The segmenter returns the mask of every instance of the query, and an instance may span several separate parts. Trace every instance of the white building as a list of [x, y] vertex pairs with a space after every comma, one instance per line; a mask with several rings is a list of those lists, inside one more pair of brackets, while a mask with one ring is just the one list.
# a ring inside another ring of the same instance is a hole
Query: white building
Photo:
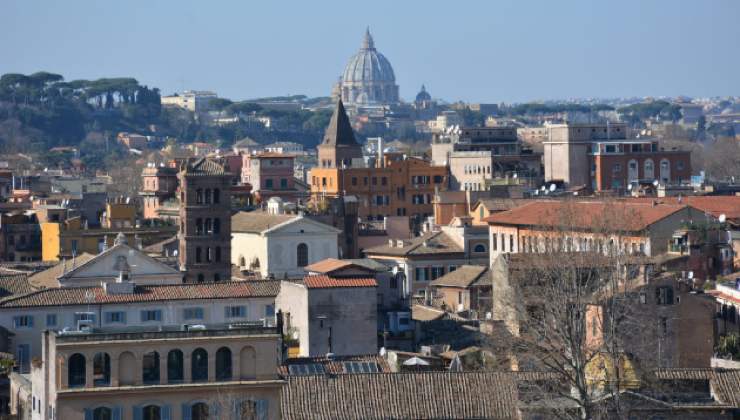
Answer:
[[52, 288], [14, 296], [0, 302], [0, 324], [13, 334], [14, 353], [21, 372], [29, 372], [31, 358], [41, 356], [41, 335], [44, 330], [78, 329], [83, 325], [99, 328], [140, 326], [144, 327], [163, 326], [180, 326], [184, 324], [215, 324], [266, 320], [270, 324], [274, 318], [274, 302], [279, 290], [279, 282], [273, 281], [247, 282], [225, 282], [204, 284], [152, 285], [137, 285], [133, 282], [123, 281], [100, 286]]
[[293, 142], [282, 141], [269, 144], [264, 147], [265, 151], [274, 153], [300, 155], [304, 154], [303, 145]]
[[231, 263], [241, 269], [259, 272], [264, 278], [272, 275], [276, 278], [287, 276], [302, 276], [305, 272], [304, 267], [320, 260], [338, 257], [338, 236], [341, 231], [331, 226], [297, 215], [281, 214], [280, 208], [272, 212], [241, 212], [232, 216], [232, 230]]
[[186, 90], [180, 95], [176, 94], [171, 96], [161, 96], [161, 105], [165, 107], [176, 107], [189, 110], [189, 111], [197, 113], [206, 112], [209, 108], [211, 99], [217, 99], [217, 94], [210, 91], [196, 91]]
[[139, 285], [179, 284], [183, 282], [183, 275], [178, 270], [158, 261], [139, 250], [128, 245], [125, 235], [119, 233], [112, 247], [95, 256], [84, 254], [78, 258], [67, 260], [55, 266], [31, 276], [28, 281], [36, 288], [71, 287], [83, 287], [98, 286], [104, 283], [116, 282], [123, 276], [122, 281], [132, 281]]

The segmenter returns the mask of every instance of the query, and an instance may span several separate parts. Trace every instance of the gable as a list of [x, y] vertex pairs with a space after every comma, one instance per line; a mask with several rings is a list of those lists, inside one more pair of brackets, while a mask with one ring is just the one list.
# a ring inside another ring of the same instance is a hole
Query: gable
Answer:
[[128, 264], [132, 278], [138, 276], [168, 275], [179, 274], [178, 271], [150, 257], [138, 250], [125, 245], [117, 245], [93, 258], [86, 263], [60, 277], [61, 282], [82, 278], [117, 277], [119, 273], [117, 265], [122, 256]]
[[264, 233], [283, 235], [306, 234], [331, 234], [336, 235], [340, 233], [340, 230], [331, 226], [303, 217], [299, 217], [288, 221], [267, 230]]

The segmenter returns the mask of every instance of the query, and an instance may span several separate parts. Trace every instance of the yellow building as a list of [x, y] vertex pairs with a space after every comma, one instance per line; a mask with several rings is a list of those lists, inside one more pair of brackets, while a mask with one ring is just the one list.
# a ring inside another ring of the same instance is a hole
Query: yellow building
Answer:
[[109, 203], [106, 207], [106, 211], [101, 220], [101, 228], [88, 228], [79, 216], [60, 221], [48, 222], [41, 222], [42, 261], [58, 261], [63, 258], [71, 258], [82, 253], [97, 254], [112, 246], [116, 235], [120, 232], [124, 234], [130, 244], [146, 246], [172, 237], [177, 233], [177, 226], [137, 227], [135, 222], [136, 210], [133, 204]]

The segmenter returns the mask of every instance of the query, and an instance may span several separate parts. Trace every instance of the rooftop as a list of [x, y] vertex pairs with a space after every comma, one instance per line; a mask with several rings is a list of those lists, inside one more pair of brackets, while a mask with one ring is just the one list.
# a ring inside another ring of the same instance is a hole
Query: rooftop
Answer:
[[296, 215], [279, 214], [272, 214], [260, 211], [255, 211], [253, 212], [238, 212], [232, 216], [232, 231], [239, 233], [259, 233], [283, 223], [300, 217]]
[[50, 306], [100, 304], [118, 304], [180, 300], [223, 299], [259, 297], [276, 297], [280, 288], [279, 281], [237, 281], [235, 282], [226, 282], [191, 284], [135, 286], [134, 293], [130, 294], [106, 294], [105, 290], [101, 287], [57, 288], [45, 289], [9, 298], [0, 302], [0, 309], [7, 308], [41, 307]]
[[490, 277], [488, 275], [488, 268], [484, 266], [472, 265], [463, 265], [454, 270], [431, 282], [430, 285], [434, 286], [466, 288], [476, 285], [491, 285], [492, 283]]
[[607, 231], [620, 230], [636, 232], [644, 230], [653, 224], [688, 207], [680, 204], [659, 204], [654, 206], [652, 202], [596, 201], [554, 201], [534, 201], [510, 210], [497, 213], [483, 219], [490, 224], [496, 225], [533, 226], [553, 228], [596, 230], [601, 228]]
[[414, 256], [457, 253], [463, 253], [464, 251], [446, 232], [428, 232], [420, 236], [412, 239], [394, 240], [392, 245], [386, 244], [366, 249], [365, 252], [368, 255], [409, 256]]
[[316, 275], [312, 276], [307, 276], [303, 278], [303, 284], [309, 289], [334, 288], [344, 288], [367, 287], [377, 287], [378, 285], [374, 278], [364, 278], [360, 277], [346, 278], [335, 278], [324, 275]]
[[290, 376], [282, 390], [281, 406], [282, 418], [287, 420], [304, 419], [363, 419], [376, 418], [400, 419], [485, 418], [508, 419], [518, 418], [517, 407], [517, 391], [515, 377], [509, 373], [483, 372], [449, 373], [444, 372], [421, 372], [417, 373], [379, 373], [329, 376], [325, 375], [299, 376]]

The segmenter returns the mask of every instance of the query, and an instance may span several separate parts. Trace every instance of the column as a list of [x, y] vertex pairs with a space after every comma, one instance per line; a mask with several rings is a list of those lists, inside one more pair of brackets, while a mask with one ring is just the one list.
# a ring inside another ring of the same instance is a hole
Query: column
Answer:
[[240, 356], [240, 352], [238, 351], [233, 351], [236, 350], [232, 348], [232, 380], [237, 380], [241, 379]]
[[183, 379], [184, 383], [192, 383], [192, 371], [191, 352], [187, 350], [183, 350]]
[[94, 359], [94, 355], [85, 354], [85, 388], [90, 388], [94, 386], [94, 365], [93, 363]]
[[116, 357], [111, 357], [110, 361], [111, 365], [110, 378], [110, 386], [115, 387], [119, 386], [119, 362], [118, 355], [114, 356]]
[[208, 381], [211, 382], [215, 382], [216, 378], [216, 362], [215, 364], [216, 358], [216, 352], [214, 351], [209, 350], [208, 355]]
[[160, 384], [164, 384], [168, 383], [167, 372], [167, 353], [161, 354], [163, 353], [159, 353], [160, 355], [159, 368]]

